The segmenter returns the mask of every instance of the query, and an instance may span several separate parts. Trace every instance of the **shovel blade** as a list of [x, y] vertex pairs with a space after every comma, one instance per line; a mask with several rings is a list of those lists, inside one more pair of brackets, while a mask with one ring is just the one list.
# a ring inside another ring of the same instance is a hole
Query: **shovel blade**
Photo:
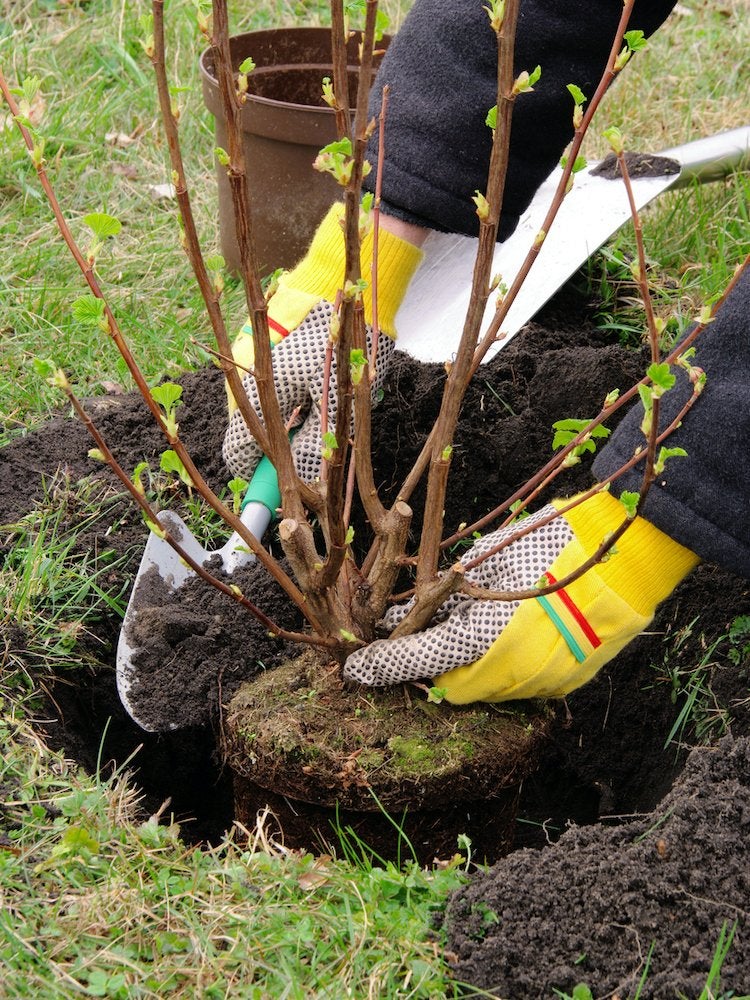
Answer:
[[[158, 578], [159, 589], [174, 593], [197, 575], [164, 539], [151, 532], [143, 553], [119, 636], [116, 659], [116, 678], [118, 694], [123, 705], [130, 716], [140, 727], [149, 732], [174, 730], [182, 726], [165, 721], [156, 728], [138, 710], [136, 694], [139, 678], [138, 660], [143, 651], [135, 638], [139, 612], [152, 608], [154, 573]], [[196, 564], [204, 565], [209, 561], [219, 560], [224, 571], [230, 573], [254, 560], [255, 556], [246, 548], [236, 532], [219, 550], [208, 550], [203, 547], [180, 517], [172, 511], [163, 511], [157, 516], [161, 525]], [[265, 503], [252, 501], [245, 506], [241, 518], [246, 527], [257, 537], [262, 537], [271, 519], [271, 511]]]
[[[483, 358], [485, 364], [519, 331], [594, 252], [631, 219], [631, 209], [623, 180], [610, 180], [596, 174], [596, 163], [577, 174], [572, 190], [564, 199], [553, 227], [545, 236], [530, 275], [509, 310], [499, 336]], [[443, 363], [455, 356], [468, 306], [478, 242], [476, 238], [432, 231], [423, 245], [424, 260], [411, 284], [395, 319], [399, 332], [397, 347], [421, 362]], [[731, 170], [745, 168], [750, 162], [750, 126], [745, 126], [665, 150], [658, 156], [676, 161], [679, 172], [664, 175], [634, 177], [631, 181], [637, 209], [643, 209], [666, 190], [697, 181], [702, 183], [726, 176]], [[492, 271], [509, 288], [541, 230], [561, 174], [557, 167], [537, 192], [513, 235], [495, 249]], [[482, 327], [486, 329], [495, 314], [495, 296], [489, 296]]]
[[[134, 698], [134, 692], [138, 683], [137, 658], [142, 651], [133, 638], [133, 629], [140, 609], [149, 606], [149, 597], [145, 594], [147, 582], [152, 581], [152, 571], [156, 572], [165, 588], [175, 592], [187, 581], [197, 575], [164, 539], [150, 531], [137, 573], [119, 637], [116, 659], [116, 679], [119, 698], [131, 718], [147, 732], [158, 731], [139, 714]], [[196, 562], [203, 564], [211, 555], [198, 541], [181, 518], [172, 511], [164, 511], [159, 514], [159, 522]], [[171, 724], [165, 726], [164, 730], [174, 730], [178, 726]]]

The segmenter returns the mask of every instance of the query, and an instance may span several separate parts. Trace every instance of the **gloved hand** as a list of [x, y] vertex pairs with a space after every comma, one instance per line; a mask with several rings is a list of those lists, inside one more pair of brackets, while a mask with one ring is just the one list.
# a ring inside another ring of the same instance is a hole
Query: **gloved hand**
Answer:
[[[347, 679], [374, 686], [432, 677], [449, 702], [464, 704], [476, 701], [494, 702], [541, 697], [561, 697], [588, 681], [598, 670], [649, 624], [657, 606], [698, 563], [698, 557], [639, 516], [616, 543], [616, 552], [567, 587], [547, 596], [515, 602], [481, 601], [454, 593], [439, 610], [439, 624], [410, 636], [376, 641], [348, 657], [343, 672]], [[593, 496], [563, 516], [536, 529], [466, 573], [467, 580], [494, 590], [517, 591], [533, 588], [545, 573], [551, 582], [562, 579], [584, 562], [624, 517], [624, 507], [606, 492]], [[463, 558], [467, 562], [494, 547], [515, 528], [495, 532], [476, 542]], [[384, 621], [392, 629], [409, 607], [393, 607]], [[523, 523], [525, 527], [541, 521], [554, 507], [549, 504]]]
[[[321, 426], [320, 411], [324, 378], [324, 362], [334, 299], [345, 274], [344, 237], [339, 221], [343, 216], [343, 207], [337, 204], [327, 214], [317, 231], [306, 257], [291, 271], [281, 277], [278, 289], [269, 302], [269, 324], [271, 328], [273, 373], [283, 418], [287, 423], [298, 406], [302, 425], [293, 438], [292, 448], [298, 473], [308, 482], [319, 476], [321, 465]], [[396, 334], [394, 318], [413, 274], [421, 259], [421, 250], [381, 229], [378, 254], [378, 308], [381, 336], [378, 348], [377, 379], [373, 386], [374, 394], [382, 384]], [[224, 460], [233, 474], [249, 480], [262, 452], [248, 431], [243, 418], [230, 394], [230, 417], [223, 448]], [[369, 283], [363, 297], [370, 347], [371, 295], [369, 285], [372, 260], [372, 234], [362, 240], [361, 259], [362, 276]], [[252, 329], [249, 322], [243, 328], [234, 345], [234, 357], [247, 368], [252, 368], [254, 354]], [[336, 426], [336, 374], [334, 365], [331, 373], [328, 404], [329, 427]], [[243, 386], [254, 409], [262, 417], [257, 388], [253, 377], [248, 374], [243, 377]]]

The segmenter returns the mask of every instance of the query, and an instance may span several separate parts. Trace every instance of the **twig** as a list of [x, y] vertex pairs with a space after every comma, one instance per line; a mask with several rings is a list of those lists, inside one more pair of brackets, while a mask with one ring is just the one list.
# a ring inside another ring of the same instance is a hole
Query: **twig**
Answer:
[[[305, 595], [281, 568], [277, 562], [264, 548], [261, 543], [232, 511], [224, 505], [202, 476], [179, 437], [169, 428], [121, 331], [118, 323], [102, 291], [91, 263], [84, 257], [67, 224], [42, 162], [36, 162], [35, 167], [62, 236], [94, 296], [102, 301], [109, 335], [118, 349], [145, 403], [159, 428], [182, 462], [196, 489], [209, 505], [242, 539], [305, 616], [316, 631], [323, 632], [316, 615]], [[18, 115], [18, 107], [0, 69], [0, 87], [14, 115]], [[29, 150], [33, 150], [33, 141], [26, 127], [16, 122]]]
[[377, 362], [380, 333], [378, 310], [378, 266], [381, 204], [383, 171], [385, 154], [385, 126], [390, 88], [387, 83], [382, 90], [380, 113], [378, 117], [378, 162], [376, 176], [373, 209], [373, 226], [372, 237], [373, 257], [371, 269], [372, 333], [372, 344], [369, 362], [370, 367], [369, 378], [371, 384], [375, 382], [377, 375]]
[[214, 288], [206, 268], [195, 223], [184, 169], [177, 121], [173, 109], [165, 67], [164, 0], [152, 0], [154, 46], [150, 56], [154, 70], [162, 122], [168, 145], [172, 169], [172, 176], [183, 228], [183, 246], [194, 273], [217, 344], [219, 359], [230, 389], [249, 431], [264, 451], [269, 450], [269, 441], [266, 429], [248, 400], [240, 377], [232, 358], [232, 351], [219, 301], [220, 295]]

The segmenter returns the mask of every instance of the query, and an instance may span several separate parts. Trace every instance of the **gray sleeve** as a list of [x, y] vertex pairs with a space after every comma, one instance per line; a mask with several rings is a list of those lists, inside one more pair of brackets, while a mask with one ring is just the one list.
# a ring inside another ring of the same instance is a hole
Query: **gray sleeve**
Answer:
[[[707, 372], [705, 391], [666, 444], [685, 448], [688, 457], [671, 459], [645, 499], [644, 514], [652, 523], [705, 560], [750, 579], [750, 267], [746, 270], [719, 311], [716, 318], [697, 339], [695, 363]], [[639, 426], [644, 412], [639, 403], [625, 418], [592, 466], [595, 476], [601, 480], [616, 471], [645, 440]], [[677, 387], [662, 399], [661, 427], [672, 420], [691, 393], [687, 378], [680, 373]], [[633, 470], [618, 479], [612, 491], [639, 490], [641, 475]]]
[[[472, 197], [477, 189], [485, 191], [491, 136], [485, 121], [488, 109], [496, 104], [497, 43], [481, 0], [417, 0], [386, 54], [373, 91], [371, 113], [378, 114], [383, 84], [391, 86], [385, 137], [383, 197], [387, 212], [429, 228], [476, 235], [477, 223]], [[572, 136], [572, 101], [565, 85], [575, 83], [590, 97], [603, 71], [622, 8], [622, 0], [524, 0], [521, 5], [516, 41], [516, 72], [542, 66], [542, 76], [533, 93], [521, 95], [515, 103], [511, 132], [510, 157], [499, 239], [509, 236], [541, 182], [548, 176]], [[630, 25], [651, 34], [670, 13], [675, 0], [637, 0]], [[374, 164], [378, 149], [373, 141], [367, 156]]]

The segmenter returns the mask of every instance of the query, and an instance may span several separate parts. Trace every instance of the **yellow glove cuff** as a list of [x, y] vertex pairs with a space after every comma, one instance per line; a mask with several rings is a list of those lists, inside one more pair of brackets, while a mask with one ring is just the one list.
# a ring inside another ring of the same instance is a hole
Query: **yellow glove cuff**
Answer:
[[[596, 567], [597, 575], [618, 593], [639, 613], [651, 616], [656, 606], [669, 596], [681, 580], [699, 564], [699, 558], [693, 552], [679, 544], [642, 517], [637, 517], [618, 541], [606, 560]], [[609, 534], [617, 528], [625, 518], [625, 510], [622, 504], [607, 492], [600, 492], [563, 515], [581, 544], [587, 558], [593, 554]], [[557, 501], [552, 504], [559, 508], [568, 501]]]
[[[340, 224], [344, 216], [344, 206], [338, 203], [330, 209], [318, 228], [307, 254], [293, 270], [282, 275], [277, 292], [269, 302], [269, 315], [284, 328], [292, 330], [299, 325], [310, 310], [321, 299], [334, 303], [337, 291], [343, 286], [345, 267], [345, 252], [344, 235]], [[422, 259], [422, 250], [381, 229], [379, 235], [378, 258], [378, 318], [381, 331], [395, 339], [395, 316], [415, 271]], [[372, 288], [373, 236], [370, 232], [362, 242], [360, 257], [361, 274], [367, 285], [363, 298], [366, 323], [372, 324]]]
[[[657, 606], [698, 563], [699, 558], [639, 516], [617, 543], [617, 550], [606, 563], [599, 564], [563, 590], [543, 597], [522, 601], [505, 629], [486, 654], [473, 664], [450, 671], [435, 680], [436, 686], [446, 689], [446, 699], [459, 705], [479, 701], [493, 702], [542, 697], [560, 697], [581, 686], [650, 624]], [[603, 538], [623, 520], [624, 508], [617, 500], [602, 492], [564, 516], [577, 536], [566, 546], [548, 570], [554, 580], [560, 580], [574, 571], [597, 549]]]

